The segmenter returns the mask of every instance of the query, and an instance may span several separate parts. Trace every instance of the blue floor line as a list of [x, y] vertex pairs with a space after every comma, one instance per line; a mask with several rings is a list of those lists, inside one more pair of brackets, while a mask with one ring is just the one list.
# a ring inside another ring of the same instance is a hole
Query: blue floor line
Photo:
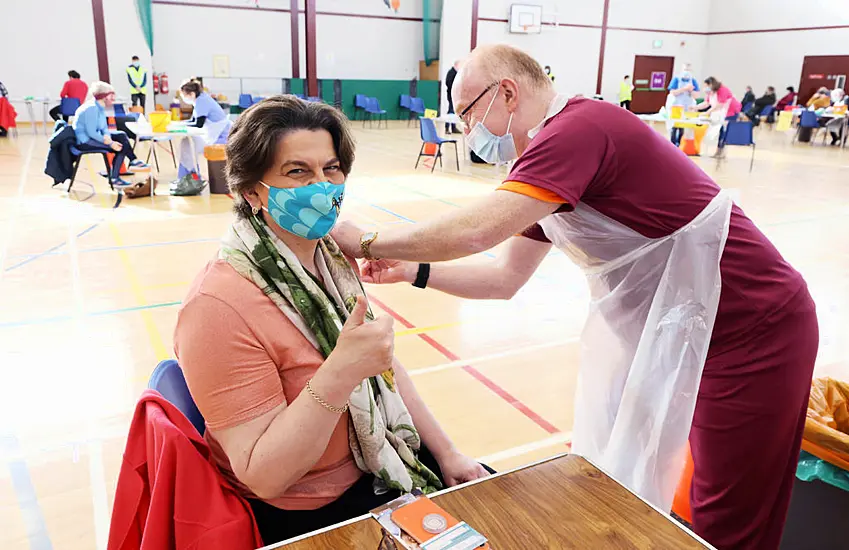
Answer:
[[[18, 263], [5, 269], [6, 273], [23, 266], [35, 260], [48, 255], [65, 246], [68, 243], [63, 242], [48, 249], [40, 253], [33, 255]], [[77, 234], [78, 238], [86, 234], [96, 228], [101, 222], [97, 222], [84, 230]]]
[[[16, 497], [24, 523], [30, 550], [52, 550], [53, 548], [44, 517], [30, 474], [29, 469], [25, 461], [20, 459], [15, 459], [7, 463]], [[21, 453], [20, 443], [16, 437], [8, 435], [0, 435], [0, 451], [4, 455], [17, 455]]]
[[390, 210], [384, 207], [374, 204], [370, 204], [371, 207], [377, 209], [394, 216], [400, 219], [410, 223], [416, 223], [415, 221], [405, 217]]
[[[181, 305], [181, 301], [169, 302], [130, 307], [86, 313], [84, 317], [94, 317], [138, 311]], [[24, 326], [48, 324], [72, 320], [72, 316], [57, 316], [55, 317], [50, 317], [18, 321], [0, 323], [0, 329]]]
[[[147, 243], [131, 245], [116, 246], [98, 247], [79, 249], [79, 253], [99, 252], [152, 247], [209, 242], [216, 242], [220, 240], [219, 238], [204, 238], [202, 239], [195, 239], [179, 241], [169, 241], [153, 243]], [[63, 243], [42, 253], [28, 255], [10, 256], [14, 258], [22, 258], [33, 259], [44, 256], [51, 255], [62, 255], [68, 252], [53, 252], [65, 244]]]

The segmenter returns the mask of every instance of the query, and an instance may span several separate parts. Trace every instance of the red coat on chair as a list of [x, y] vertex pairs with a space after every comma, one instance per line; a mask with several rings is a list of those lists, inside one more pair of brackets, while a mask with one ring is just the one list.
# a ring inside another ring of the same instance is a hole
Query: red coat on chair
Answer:
[[134, 413], [118, 482], [108, 541], [108, 550], [217, 550], [249, 550], [263, 545], [249, 505], [223, 478], [212, 461], [208, 445], [183, 414], [157, 392], [148, 390], [143, 393]]

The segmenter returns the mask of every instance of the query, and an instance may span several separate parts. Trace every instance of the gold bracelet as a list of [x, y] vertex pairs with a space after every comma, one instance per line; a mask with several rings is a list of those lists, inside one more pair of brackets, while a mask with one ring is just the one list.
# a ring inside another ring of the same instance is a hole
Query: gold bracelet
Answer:
[[309, 394], [321, 405], [325, 408], [334, 413], [339, 414], [344, 414], [348, 409], [348, 403], [346, 402], [343, 407], [337, 407], [332, 405], [328, 403], [323, 399], [315, 392], [311, 386], [311, 379], [306, 382], [306, 388]]

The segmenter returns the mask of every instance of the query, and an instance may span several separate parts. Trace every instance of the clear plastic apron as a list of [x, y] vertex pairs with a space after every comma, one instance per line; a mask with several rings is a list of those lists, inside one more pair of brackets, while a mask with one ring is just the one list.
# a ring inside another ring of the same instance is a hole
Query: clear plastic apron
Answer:
[[572, 449], [591, 460], [659, 509], [668, 511], [683, 467], [686, 446], [721, 291], [720, 262], [729, 229], [732, 200], [722, 191], [691, 223], [665, 238], [649, 239], [581, 202], [573, 212], [552, 214], [539, 222], [547, 237], [585, 271], [591, 292], [591, 305], [583, 334]]

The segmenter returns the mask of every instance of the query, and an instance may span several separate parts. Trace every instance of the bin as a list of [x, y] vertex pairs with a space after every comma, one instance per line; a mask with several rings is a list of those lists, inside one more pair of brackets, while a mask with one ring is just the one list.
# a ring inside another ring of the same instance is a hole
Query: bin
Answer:
[[849, 476], [849, 384], [828, 378], [814, 380], [812, 387], [799, 462], [785, 528], [780, 546], [781, 550], [793, 550], [845, 548], [849, 539]]
[[802, 142], [808, 143], [811, 141], [812, 133], [812, 127], [800, 127], [797, 141]]
[[210, 192], [214, 194], [225, 194], [229, 193], [229, 188], [227, 184], [225, 171], [226, 163], [226, 150], [224, 145], [218, 144], [204, 147], [204, 156], [207, 161], [207, 169], [209, 177]]

